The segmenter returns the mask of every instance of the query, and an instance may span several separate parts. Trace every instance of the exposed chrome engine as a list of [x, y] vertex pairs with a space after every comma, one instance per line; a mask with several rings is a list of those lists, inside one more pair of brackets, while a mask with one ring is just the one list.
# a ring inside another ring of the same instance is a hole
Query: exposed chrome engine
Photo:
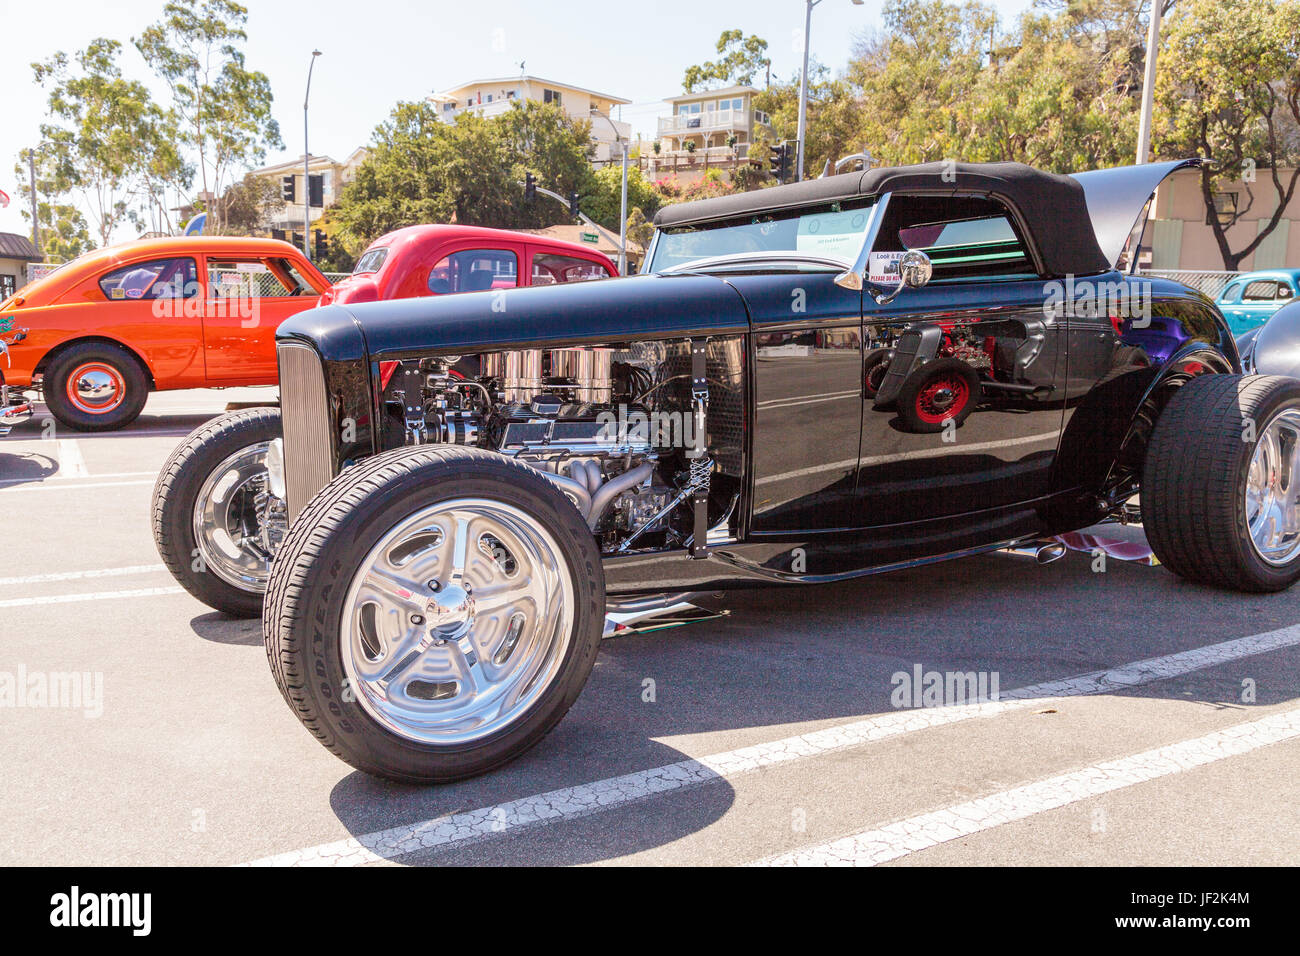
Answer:
[[707, 502], [713, 462], [705, 455], [704, 412], [709, 396], [702, 379], [693, 385], [679, 367], [690, 355], [667, 356], [668, 348], [651, 344], [625, 350], [601, 347], [512, 350], [475, 356], [446, 356], [380, 364], [389, 438], [385, 445], [443, 443], [488, 448], [526, 463], [550, 480], [570, 499], [607, 550], [680, 545], [696, 528], [687, 509], [677, 507], [695, 496]]

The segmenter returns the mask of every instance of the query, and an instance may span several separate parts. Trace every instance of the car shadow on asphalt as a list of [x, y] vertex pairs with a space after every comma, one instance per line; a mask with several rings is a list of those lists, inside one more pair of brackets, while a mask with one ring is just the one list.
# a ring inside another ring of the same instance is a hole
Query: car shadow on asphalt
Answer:
[[263, 642], [260, 620], [235, 618], [219, 611], [213, 611], [191, 618], [190, 625], [195, 634], [205, 640], [215, 643], [228, 645], [261, 646]]
[[[1087, 554], [1074, 553], [1045, 568], [1028, 559], [996, 554], [800, 590], [770, 589], [734, 593], [728, 617], [678, 628], [605, 641], [588, 685], [570, 713], [546, 739], [518, 760], [487, 776], [440, 787], [403, 786], [355, 772], [339, 780], [331, 793], [331, 808], [350, 832], [359, 835], [671, 764], [699, 755], [723, 752], [853, 720], [895, 712], [896, 676], [915, 669], [996, 673], [1003, 692], [1281, 628], [1297, 620], [1300, 594], [1243, 595], [1192, 585], [1162, 569], [1112, 560], [1101, 573]], [[612, 859], [662, 845], [709, 826], [731, 807], [736, 794], [728, 780], [717, 777], [673, 805], [674, 813], [640, 813], [634, 808], [516, 830], [397, 859], [406, 864], [491, 862], [570, 864]], [[1194, 672], [1156, 684], [1132, 687], [1125, 695], [1162, 697], [1213, 707], [1240, 707], [1239, 674]], [[1266, 693], [1262, 684], [1259, 704], [1295, 696], [1295, 674], [1287, 673]], [[617, 828], [609, 820], [636, 815], [637, 826]]]
[[0, 450], [0, 487], [15, 487], [26, 483], [42, 481], [58, 473], [59, 463], [57, 457], [40, 453], [14, 453]]

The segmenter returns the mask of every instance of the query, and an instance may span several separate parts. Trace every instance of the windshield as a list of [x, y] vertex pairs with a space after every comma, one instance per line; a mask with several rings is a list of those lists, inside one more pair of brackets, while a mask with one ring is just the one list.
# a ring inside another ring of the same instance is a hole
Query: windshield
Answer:
[[838, 203], [786, 212], [769, 213], [696, 226], [685, 226], [660, 230], [649, 271], [658, 271], [702, 259], [756, 252], [788, 252], [832, 258], [847, 265], [854, 260], [864, 240], [872, 199], [852, 205]]

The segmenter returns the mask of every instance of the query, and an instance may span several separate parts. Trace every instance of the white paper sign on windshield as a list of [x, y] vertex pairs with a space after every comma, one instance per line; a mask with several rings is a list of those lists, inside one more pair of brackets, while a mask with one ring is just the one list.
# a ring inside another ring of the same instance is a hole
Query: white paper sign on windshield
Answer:
[[862, 245], [868, 214], [868, 210], [853, 210], [848, 212], [811, 214], [800, 217], [796, 243], [796, 251], [807, 254], [824, 256], [851, 262], [855, 259]]
[[899, 263], [904, 255], [904, 251], [873, 251], [869, 258], [868, 281], [881, 286], [892, 287], [899, 285], [901, 280], [899, 269]]

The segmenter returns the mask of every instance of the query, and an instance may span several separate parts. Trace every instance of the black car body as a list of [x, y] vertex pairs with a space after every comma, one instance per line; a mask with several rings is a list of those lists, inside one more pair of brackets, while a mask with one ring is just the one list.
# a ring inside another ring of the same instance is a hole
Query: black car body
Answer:
[[[703, 348], [707, 386], [705, 451], [712, 468], [702, 518], [689, 500], [625, 548], [634, 525], [600, 526], [607, 592], [613, 595], [828, 580], [1074, 530], [1112, 512], [1135, 491], [1149, 428], [1170, 388], [1196, 374], [1237, 370], [1237, 353], [1225, 322], [1207, 298], [1177, 283], [1120, 273], [1115, 263], [1155, 186], [1179, 163], [1064, 177], [1009, 164], [912, 167], [845, 175], [664, 209], [646, 263], [668, 269], [631, 278], [447, 299], [410, 300], [313, 310], [282, 325], [279, 335], [288, 503], [293, 516], [335, 473], [382, 450], [429, 439], [485, 445], [565, 474], [564, 460], [587, 449], [599, 411], [630, 405], [636, 384], [663, 385], [637, 409], [691, 419], [691, 348]], [[957, 429], [917, 432], [864, 392], [864, 358], [875, 350], [945, 337], [984, 376], [979, 398]], [[902, 251], [901, 236], [917, 240], [935, 261], [934, 280], [881, 305], [870, 292], [837, 284], [853, 254], [840, 236], [831, 241], [840, 256], [761, 245], [763, 232], [845, 221], [857, 244], [884, 200], [888, 206], [874, 230], [875, 251]], [[534, 395], [551, 395], [540, 412], [519, 388], [497, 402], [495, 419], [452, 402], [424, 417], [447, 374], [502, 385], [486, 372], [537, 351], [544, 356]], [[589, 404], [550, 365], [571, 350], [613, 349], [614, 389]], [[625, 510], [645, 517], [683, 491], [692, 458], [673, 447], [656, 454], [655, 494]], [[974, 235], [992, 223], [993, 239], [940, 245], [945, 228]], [[1117, 315], [1116, 303], [1142, 303], [1148, 314]], [[713, 241], [712, 228], [744, 227]], [[681, 251], [694, 236], [703, 256]], [[722, 250], [733, 239], [756, 247]], [[623, 446], [598, 453], [617, 461]]]
[[[662, 209], [644, 275], [571, 285], [322, 308], [288, 321], [278, 329], [281, 413], [238, 412], [192, 436], [160, 477], [154, 520], [160, 551], [192, 592], [242, 611], [259, 605], [257, 569], [267, 567], [263, 639], [283, 697], [324, 745], [356, 767], [404, 782], [444, 782], [483, 772], [514, 758], [547, 734], [579, 695], [609, 628], [734, 587], [823, 582], [1012, 545], [1044, 554], [1051, 536], [1137, 512], [1160, 563], [1190, 581], [1253, 591], [1282, 590], [1300, 576], [1300, 381], [1242, 374], [1236, 345], [1211, 300], [1177, 283], [1120, 271], [1154, 189], [1180, 162], [1057, 177], [1014, 164], [940, 164], [862, 172]], [[243, 592], [221, 591], [207, 574], [186, 575], [192, 529], [247, 543]]]

